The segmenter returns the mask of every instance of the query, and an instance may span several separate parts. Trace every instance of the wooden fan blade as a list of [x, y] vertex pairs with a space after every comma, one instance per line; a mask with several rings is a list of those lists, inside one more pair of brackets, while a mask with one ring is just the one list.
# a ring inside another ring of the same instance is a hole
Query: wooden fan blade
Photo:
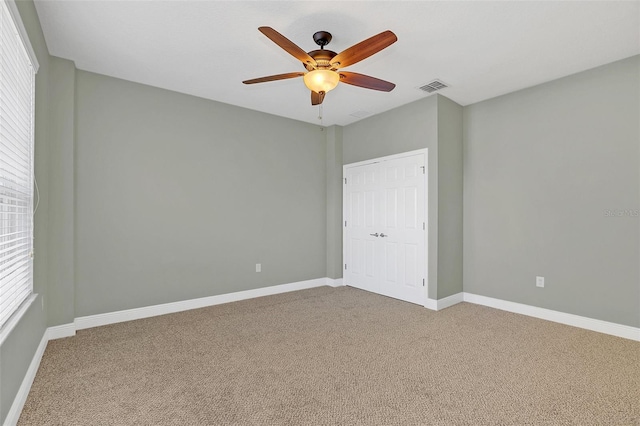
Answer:
[[380, 91], [389, 92], [395, 88], [395, 84], [390, 82], [365, 75], [357, 73], [352, 72], [340, 71], [340, 82], [356, 86]]
[[397, 36], [392, 32], [388, 30], [369, 38], [343, 51], [330, 60], [333, 67], [342, 68], [352, 65], [384, 49], [397, 41]]
[[281, 34], [275, 30], [269, 27], [258, 27], [259, 31], [261, 32], [279, 46], [304, 64], [309, 64], [316, 68], [317, 64], [315, 60], [299, 47]]
[[286, 79], [294, 78], [303, 76], [305, 74], [302, 72], [293, 72], [295, 73], [290, 73], [274, 75], [258, 78], [243, 81], [244, 84], [251, 84], [267, 82]]
[[315, 106], [315, 105], [319, 105], [322, 104], [325, 94], [325, 92], [317, 92], [311, 91], [311, 104]]

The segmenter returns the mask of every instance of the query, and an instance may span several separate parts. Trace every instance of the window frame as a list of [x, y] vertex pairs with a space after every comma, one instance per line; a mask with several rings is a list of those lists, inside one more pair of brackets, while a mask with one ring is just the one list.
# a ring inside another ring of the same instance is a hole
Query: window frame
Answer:
[[[31, 85], [29, 94], [32, 98], [28, 101], [31, 107], [29, 113], [30, 117], [29, 142], [28, 162], [31, 169], [26, 171], [30, 176], [30, 191], [28, 195], [27, 218], [28, 236], [30, 238], [28, 254], [29, 270], [29, 293], [17, 305], [12, 307], [9, 314], [0, 322], [0, 346], [19, 321], [38, 295], [34, 293], [33, 264], [34, 216], [34, 199], [36, 195], [34, 191], [35, 175], [35, 92], [36, 87], [35, 78], [39, 68], [39, 64], [25, 28], [17, 6], [14, 0], [0, 0], [0, 11], [1, 15], [7, 14], [9, 19], [13, 22], [13, 29], [15, 29], [16, 40], [23, 49], [31, 69], [31, 74], [28, 78]], [[22, 77], [26, 81], [27, 77], [23, 75]]]

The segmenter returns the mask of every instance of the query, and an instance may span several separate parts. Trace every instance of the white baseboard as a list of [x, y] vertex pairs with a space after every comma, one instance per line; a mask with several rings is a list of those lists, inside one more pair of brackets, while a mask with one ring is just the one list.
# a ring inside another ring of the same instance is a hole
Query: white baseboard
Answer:
[[449, 307], [462, 302], [463, 300], [463, 293], [462, 292], [437, 300], [428, 298], [424, 306], [431, 310], [438, 311]]
[[440, 299], [437, 300], [437, 309], [435, 310], [441, 310], [462, 302], [463, 302], [463, 297], [464, 293], [460, 292], [444, 298]]
[[425, 308], [436, 311], [438, 310], [437, 307], [437, 302], [439, 302], [435, 299], [433, 299], [427, 298], [425, 303], [424, 306]]
[[464, 292], [463, 297], [463, 301], [486, 306], [502, 310], [529, 316], [576, 327], [589, 330], [603, 333], [636, 341], [640, 341], [640, 328], [623, 325], [576, 315], [523, 304], [488, 297]]
[[18, 421], [39, 367], [41, 360], [46, 348], [48, 340], [47, 336], [49, 332], [45, 331], [31, 362], [15, 398], [5, 419], [4, 426], [15, 426]]
[[461, 292], [445, 298], [437, 300], [428, 298], [424, 306], [429, 309], [437, 311], [441, 310], [461, 302], [466, 302], [494, 308], [563, 324], [624, 338], [637, 341], [640, 341], [640, 328], [614, 323], [543, 308], [474, 294], [465, 292]]
[[330, 278], [325, 278], [326, 282], [326, 285], [332, 287], [338, 287], [345, 286], [345, 284], [343, 282], [343, 278], [334, 279]]
[[213, 296], [144, 307], [88, 316], [80, 317], [74, 319], [75, 329], [78, 330], [111, 324], [162, 315], [200, 308], [248, 299], [317, 287], [327, 285], [327, 277], [309, 280], [249, 290]]
[[[343, 285], [343, 279], [320, 278], [310, 280], [220, 295], [120, 311], [76, 318], [74, 323], [50, 328], [47, 331], [49, 339], [73, 336], [77, 330], [178, 312], [242, 300], [323, 286], [339, 287]], [[424, 306], [429, 309], [438, 311], [464, 301], [560, 323], [633, 340], [640, 341], [640, 328], [623, 325], [518, 303], [462, 292], [437, 300], [428, 298]]]
[[76, 332], [75, 323], [70, 323], [68, 324], [60, 325], [47, 328], [45, 336], [48, 340], [53, 340], [68, 337], [75, 336]]

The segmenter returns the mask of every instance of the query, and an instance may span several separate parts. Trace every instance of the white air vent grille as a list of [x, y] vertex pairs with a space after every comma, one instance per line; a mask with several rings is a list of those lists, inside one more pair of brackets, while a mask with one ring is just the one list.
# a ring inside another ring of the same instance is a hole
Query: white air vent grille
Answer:
[[421, 90], [428, 93], [432, 93], [434, 92], [442, 89], [448, 87], [448, 85], [443, 82], [439, 80], [435, 80], [418, 88]]
[[357, 111], [349, 115], [358, 118], [363, 118], [368, 116], [372, 114], [371, 113], [367, 111]]

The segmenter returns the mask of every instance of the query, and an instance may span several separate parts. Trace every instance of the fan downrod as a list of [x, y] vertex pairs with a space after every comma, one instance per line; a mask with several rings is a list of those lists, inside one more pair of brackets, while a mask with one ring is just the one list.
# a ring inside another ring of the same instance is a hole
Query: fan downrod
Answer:
[[322, 48], [323, 50], [324, 46], [328, 45], [332, 39], [332, 35], [329, 32], [325, 31], [319, 31], [315, 33], [314, 32], [313, 38], [314, 42]]

